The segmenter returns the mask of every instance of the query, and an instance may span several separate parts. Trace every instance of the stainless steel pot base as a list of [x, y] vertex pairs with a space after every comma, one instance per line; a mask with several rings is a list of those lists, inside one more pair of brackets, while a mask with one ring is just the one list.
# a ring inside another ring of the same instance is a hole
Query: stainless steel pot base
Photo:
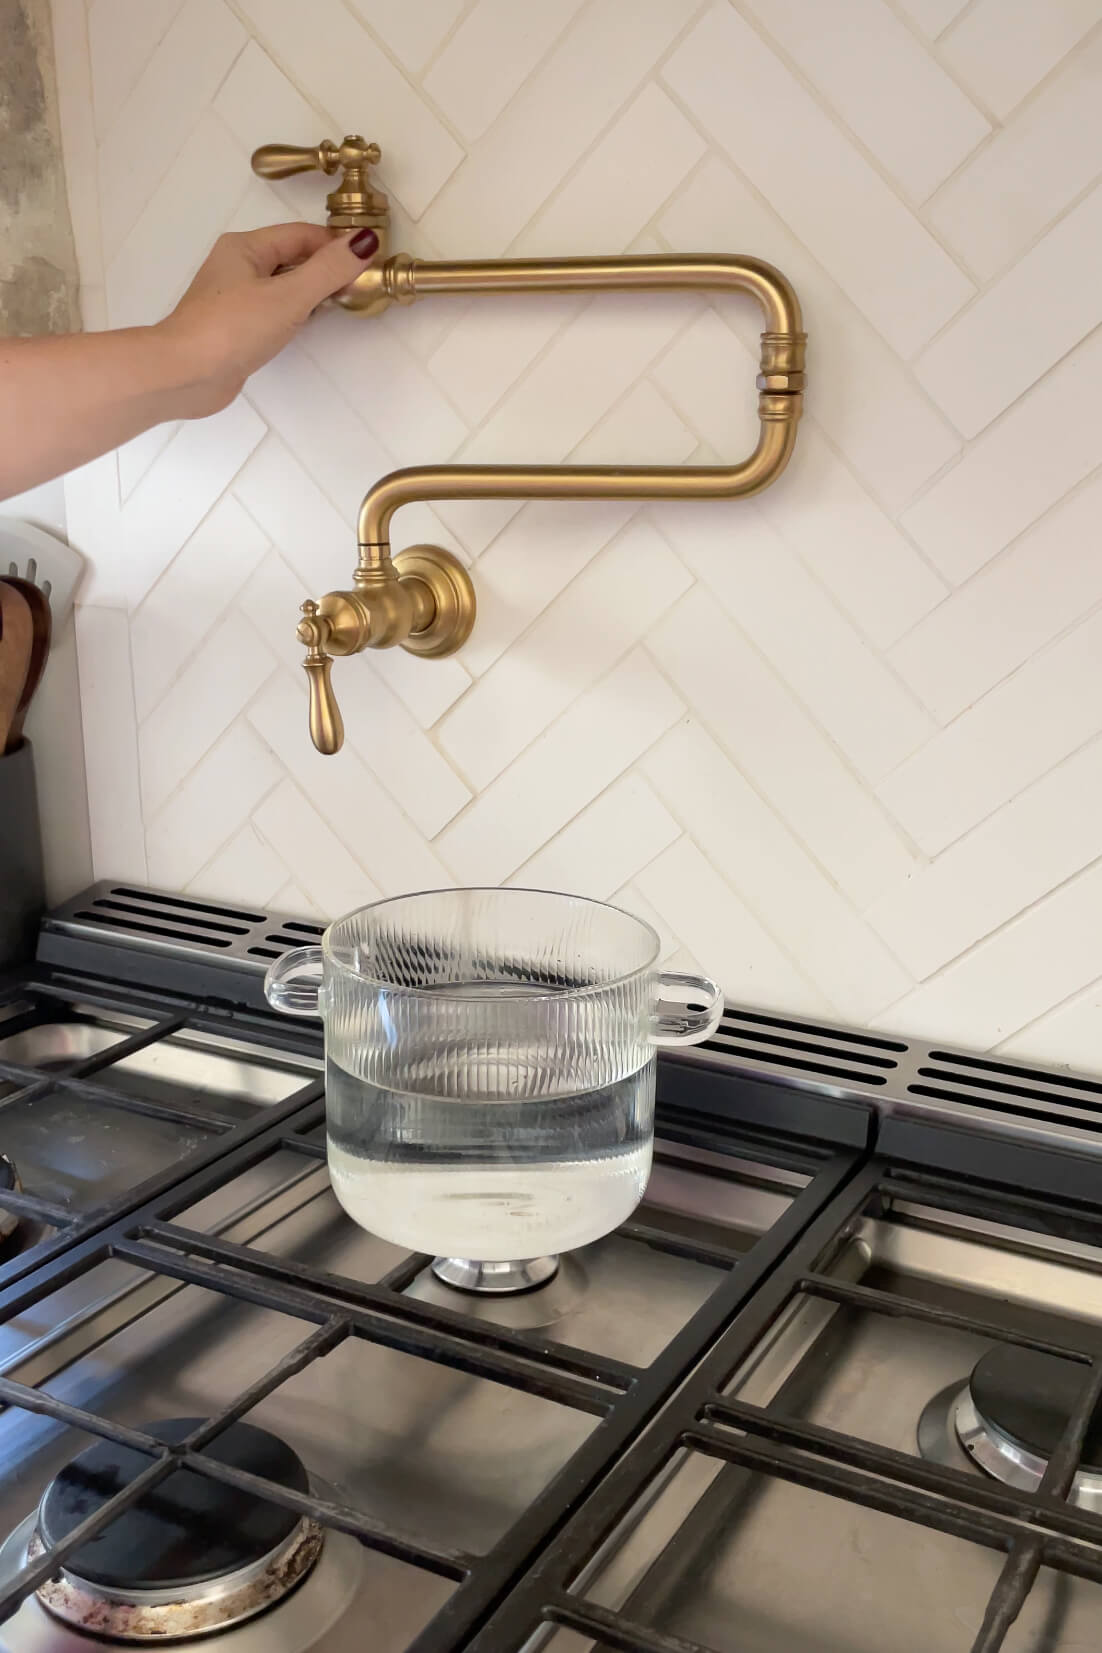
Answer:
[[529, 1259], [510, 1261], [480, 1261], [472, 1259], [437, 1257], [432, 1264], [432, 1272], [438, 1280], [454, 1289], [480, 1295], [507, 1295], [531, 1291], [545, 1285], [555, 1277], [559, 1268], [559, 1256], [550, 1255]]

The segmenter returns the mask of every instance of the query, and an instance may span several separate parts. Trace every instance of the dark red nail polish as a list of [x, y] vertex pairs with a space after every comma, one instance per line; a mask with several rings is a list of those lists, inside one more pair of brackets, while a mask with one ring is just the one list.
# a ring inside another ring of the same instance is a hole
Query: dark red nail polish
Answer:
[[373, 256], [379, 246], [379, 238], [375, 231], [369, 228], [363, 228], [351, 237], [348, 244], [352, 252], [361, 259], [366, 260]]

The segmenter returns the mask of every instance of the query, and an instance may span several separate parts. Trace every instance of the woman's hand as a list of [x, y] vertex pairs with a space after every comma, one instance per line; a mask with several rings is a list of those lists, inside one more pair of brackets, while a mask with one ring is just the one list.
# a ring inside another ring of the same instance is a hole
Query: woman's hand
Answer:
[[174, 310], [155, 330], [180, 363], [184, 416], [197, 417], [219, 411], [233, 400], [251, 374], [280, 351], [322, 301], [355, 280], [379, 246], [377, 235], [367, 228], [346, 236], [304, 222], [222, 235]]
[[354, 280], [377, 249], [378, 237], [368, 228], [345, 237], [303, 222], [222, 236], [171, 315], [157, 325], [97, 333], [0, 340], [0, 500], [82, 465], [163, 421], [207, 416], [229, 405], [250, 375], [278, 352], [322, 301]]

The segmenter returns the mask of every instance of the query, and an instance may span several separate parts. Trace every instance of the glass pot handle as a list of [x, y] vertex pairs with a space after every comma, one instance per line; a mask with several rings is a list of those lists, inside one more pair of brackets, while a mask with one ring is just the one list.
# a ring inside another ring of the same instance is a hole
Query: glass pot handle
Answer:
[[[721, 988], [709, 978], [676, 972], [663, 971], [658, 974], [659, 993], [676, 989], [676, 999], [659, 996], [652, 1024], [651, 1042], [659, 1046], [682, 1046], [701, 1042], [711, 1036], [718, 1027], [724, 1009], [724, 996]], [[703, 1008], [695, 1008], [696, 1001], [702, 1001]]]
[[282, 1013], [299, 1016], [319, 1016], [321, 1012], [319, 1002], [322, 983], [323, 953], [320, 947], [309, 946], [292, 949], [273, 962], [266, 973], [264, 985], [265, 996], [272, 1007]]

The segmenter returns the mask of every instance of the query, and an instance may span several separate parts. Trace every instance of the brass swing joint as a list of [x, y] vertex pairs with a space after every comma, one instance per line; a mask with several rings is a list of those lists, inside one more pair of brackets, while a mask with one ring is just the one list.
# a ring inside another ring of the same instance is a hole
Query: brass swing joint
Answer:
[[388, 198], [373, 188], [367, 171], [379, 158], [379, 147], [353, 135], [338, 146], [327, 141], [310, 150], [268, 145], [253, 154], [254, 171], [278, 179], [303, 170], [344, 171], [342, 182], [328, 198], [330, 226], [371, 225], [381, 244], [370, 265], [335, 302], [366, 315], [434, 293], [567, 292], [662, 290], [739, 291], [755, 297], [764, 315], [758, 388], [759, 437], [752, 454], [732, 466], [435, 465], [400, 469], [378, 480], [361, 502], [358, 527], [359, 559], [352, 589], [304, 603], [298, 635], [307, 646], [311, 736], [319, 752], [334, 753], [343, 743], [343, 724], [330, 682], [330, 657], [396, 645], [433, 658], [453, 653], [468, 639], [475, 619], [475, 593], [469, 574], [456, 557], [441, 548], [420, 544], [391, 558], [390, 523], [400, 506], [421, 501], [503, 498], [682, 500], [728, 500], [762, 491], [780, 476], [792, 453], [802, 409], [806, 339], [798, 300], [788, 280], [770, 264], [752, 257], [716, 254], [423, 262], [402, 254], [387, 256]]

